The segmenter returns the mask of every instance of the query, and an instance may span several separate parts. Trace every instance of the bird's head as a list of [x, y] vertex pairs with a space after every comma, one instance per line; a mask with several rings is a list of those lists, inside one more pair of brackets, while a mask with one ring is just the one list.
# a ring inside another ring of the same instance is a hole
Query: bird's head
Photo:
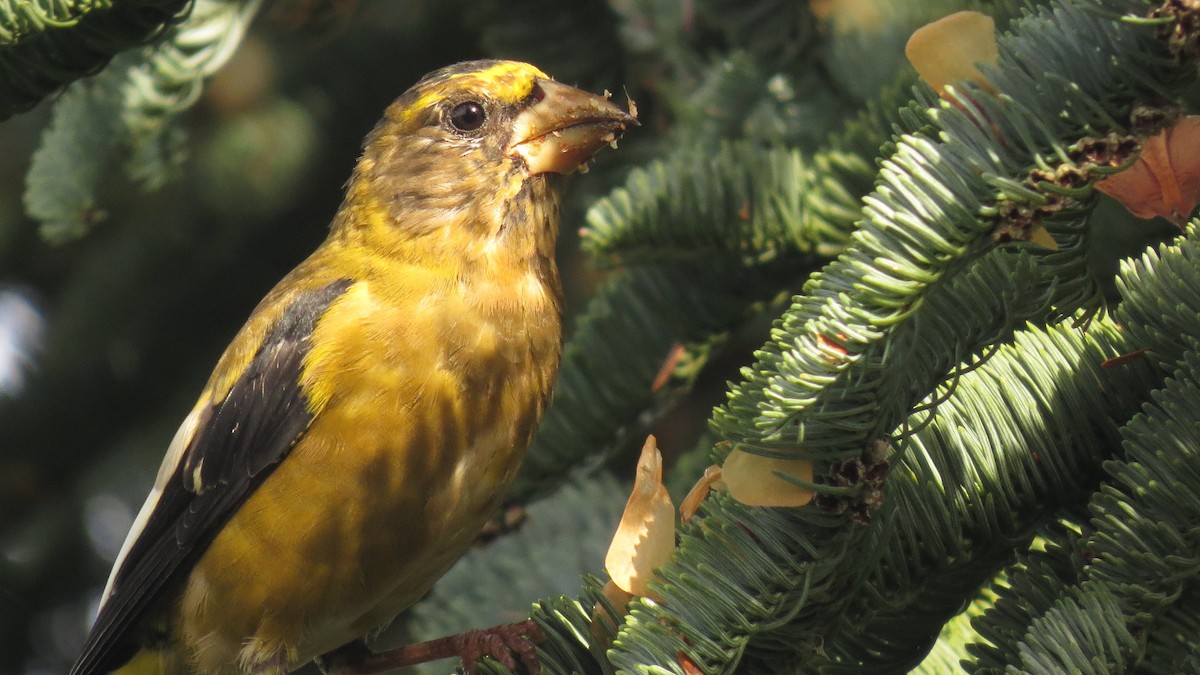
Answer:
[[479, 149], [494, 161], [505, 158], [528, 175], [573, 172], [604, 145], [615, 141], [628, 127], [637, 124], [635, 118], [603, 97], [557, 82], [530, 64], [508, 61], [477, 61], [458, 64], [430, 73], [391, 106], [387, 116], [399, 133], [412, 133], [447, 151], [473, 152]]
[[417, 235], [442, 233], [448, 237], [466, 228], [494, 238], [517, 219], [539, 224], [537, 209], [556, 199], [552, 175], [570, 173], [584, 166], [597, 150], [616, 141], [627, 128], [637, 124], [634, 116], [600, 96], [557, 82], [530, 64], [508, 61], [476, 61], [457, 64], [430, 73], [396, 100], [367, 139], [364, 152], [347, 193], [347, 206], [362, 205], [378, 216], [386, 211], [388, 223], [375, 224]]

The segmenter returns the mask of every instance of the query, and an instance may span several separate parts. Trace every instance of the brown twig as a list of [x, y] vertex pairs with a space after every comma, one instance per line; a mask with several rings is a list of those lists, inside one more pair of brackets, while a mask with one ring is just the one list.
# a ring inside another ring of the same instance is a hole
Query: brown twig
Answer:
[[530, 674], [538, 675], [541, 667], [536, 658], [535, 645], [546, 639], [545, 633], [532, 619], [513, 624], [507, 624], [403, 646], [376, 654], [359, 654], [333, 658], [328, 671], [332, 675], [369, 675], [446, 658], [461, 657], [466, 675], [474, 674], [476, 661], [489, 656], [497, 660], [510, 670], [515, 670], [517, 665], [514, 653]]

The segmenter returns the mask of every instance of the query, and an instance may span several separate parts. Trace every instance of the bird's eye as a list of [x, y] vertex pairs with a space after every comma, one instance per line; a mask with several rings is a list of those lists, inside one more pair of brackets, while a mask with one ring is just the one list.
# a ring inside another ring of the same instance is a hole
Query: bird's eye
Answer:
[[467, 132], [478, 130], [482, 127], [486, 119], [486, 114], [482, 104], [472, 101], [456, 104], [449, 113], [449, 120], [452, 126], [458, 131]]

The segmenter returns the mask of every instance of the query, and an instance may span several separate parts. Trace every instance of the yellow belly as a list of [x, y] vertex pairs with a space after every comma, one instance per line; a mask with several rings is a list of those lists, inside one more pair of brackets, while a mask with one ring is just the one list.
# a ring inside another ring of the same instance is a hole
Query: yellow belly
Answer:
[[285, 652], [294, 666], [361, 636], [417, 600], [468, 547], [485, 520], [494, 511], [517, 465], [524, 439], [514, 438], [512, 432], [486, 430], [470, 448], [432, 447], [428, 433], [405, 433], [420, 425], [413, 421], [390, 428], [357, 429], [354, 448], [343, 444], [334, 429], [349, 422], [334, 414], [320, 419], [305, 438], [225, 527], [191, 573], [179, 607], [181, 636], [201, 665], [213, 670], [235, 661]]

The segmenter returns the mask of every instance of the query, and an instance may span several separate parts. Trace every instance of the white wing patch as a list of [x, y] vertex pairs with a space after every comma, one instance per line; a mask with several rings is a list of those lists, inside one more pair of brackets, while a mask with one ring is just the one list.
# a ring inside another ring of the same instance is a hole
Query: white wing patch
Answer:
[[116, 558], [109, 576], [100, 605], [101, 609], [113, 594], [115, 578], [133, 544], [137, 540], [154, 510], [167, 483], [178, 467], [186, 450], [194, 436], [203, 405], [199, 406], [186, 417], [174, 436], [157, 474], [154, 486], [138, 514]]

